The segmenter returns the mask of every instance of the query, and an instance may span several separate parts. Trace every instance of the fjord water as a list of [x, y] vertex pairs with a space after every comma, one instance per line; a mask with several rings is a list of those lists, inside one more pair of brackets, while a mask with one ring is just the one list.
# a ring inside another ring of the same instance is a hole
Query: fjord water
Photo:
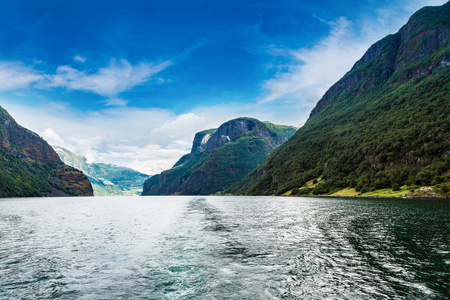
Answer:
[[79, 198], [0, 199], [0, 299], [280, 299], [446, 299], [450, 288], [450, 231], [449, 220], [450, 204], [449, 200], [410, 200], [250, 197], [95, 197]]

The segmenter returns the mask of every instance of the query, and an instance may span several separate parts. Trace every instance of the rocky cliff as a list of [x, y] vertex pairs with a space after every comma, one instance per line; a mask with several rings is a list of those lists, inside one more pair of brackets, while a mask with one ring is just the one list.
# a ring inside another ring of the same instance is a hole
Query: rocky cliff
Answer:
[[0, 107], [0, 197], [46, 196], [92, 196], [93, 192], [91, 184], [87, 177], [77, 170], [62, 163], [55, 151], [41, 138], [36, 134], [18, 125], [5, 109]]
[[195, 134], [191, 151], [191, 153], [201, 152], [205, 150], [207, 144], [211, 137], [217, 130], [218, 129], [210, 129], [208, 130], [202, 131]]
[[250, 118], [239, 118], [224, 123], [217, 129], [213, 129], [200, 132], [195, 135], [191, 152], [180, 159], [173, 168], [151, 178], [145, 182], [143, 195], [162, 195], [179, 194], [184, 195], [213, 194], [224, 190], [241, 179], [260, 164], [264, 162], [272, 151], [292, 136], [296, 131], [295, 127], [276, 125]]
[[49, 145], [36, 134], [18, 125], [14, 119], [9, 114], [6, 110], [0, 107], [0, 148], [8, 154], [15, 156], [30, 162], [34, 162], [42, 164], [61, 163], [61, 162], [58, 156]]
[[227, 122], [220, 126], [215, 133], [210, 136], [206, 142], [205, 149], [208, 152], [212, 152], [213, 150], [223, 146], [228, 142], [236, 139], [236, 137], [249, 136], [255, 136], [266, 141], [275, 148], [279, 145], [288, 140], [289, 137], [285, 135], [280, 135], [276, 132], [270, 130], [266, 123], [247, 118], [242, 118]]
[[408, 193], [424, 186], [430, 186], [448, 196], [450, 189], [450, 62], [450, 2], [440, 7], [426, 7], [416, 12], [396, 34], [390, 35], [371, 46], [364, 55], [345, 76], [331, 87], [317, 104], [304, 126], [286, 143], [274, 151], [265, 163], [227, 191], [236, 194], [328, 194], [339, 193], [341, 189], [351, 190], [354, 195], [378, 191], [383, 189]]

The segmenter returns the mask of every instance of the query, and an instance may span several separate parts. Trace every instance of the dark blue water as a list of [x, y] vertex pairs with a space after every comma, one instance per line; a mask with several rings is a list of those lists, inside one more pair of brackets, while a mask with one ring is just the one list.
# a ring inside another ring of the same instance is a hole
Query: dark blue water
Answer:
[[385, 200], [257, 197], [98, 197], [82, 198], [6, 199], [0, 200], [0, 299], [447, 299], [450, 288], [450, 202], [446, 200]]

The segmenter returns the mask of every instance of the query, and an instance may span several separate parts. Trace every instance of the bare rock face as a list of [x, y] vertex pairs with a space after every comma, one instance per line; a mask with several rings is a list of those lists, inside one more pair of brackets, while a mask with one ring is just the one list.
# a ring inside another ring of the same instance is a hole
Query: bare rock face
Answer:
[[284, 135], [278, 135], [269, 129], [265, 123], [255, 119], [249, 118], [239, 118], [227, 122], [221, 125], [213, 135], [209, 138], [205, 147], [205, 151], [210, 152], [217, 148], [221, 147], [227, 143], [243, 136], [255, 136], [261, 139], [265, 139], [274, 147], [276, 147], [287, 141], [289, 137]]
[[205, 147], [206, 152], [211, 152], [215, 149], [221, 147], [228, 142], [234, 140], [237, 136], [242, 135], [255, 135], [261, 138], [266, 138], [270, 137], [270, 133], [268, 129], [264, 125], [264, 124], [257, 120], [248, 118], [241, 118], [229, 121], [221, 125], [208, 141]]
[[7, 111], [0, 107], [0, 175], [2, 179], [2, 185], [0, 185], [0, 197], [43, 196], [93, 196], [93, 190], [90, 182], [86, 176], [79, 171], [64, 164], [50, 145], [35, 133], [27, 129], [22, 127], [11, 117]]
[[216, 132], [217, 129], [211, 129], [203, 131], [202, 131], [195, 134], [191, 151], [193, 153], [204, 151], [207, 144], [212, 135]]

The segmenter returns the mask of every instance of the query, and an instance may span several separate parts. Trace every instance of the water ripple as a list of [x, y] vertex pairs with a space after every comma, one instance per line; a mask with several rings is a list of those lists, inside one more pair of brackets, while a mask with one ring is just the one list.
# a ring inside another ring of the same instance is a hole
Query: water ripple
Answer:
[[283, 198], [268, 197], [121, 197], [0, 200], [0, 299], [276, 299], [447, 299], [450, 283], [449, 200], [382, 200]]

